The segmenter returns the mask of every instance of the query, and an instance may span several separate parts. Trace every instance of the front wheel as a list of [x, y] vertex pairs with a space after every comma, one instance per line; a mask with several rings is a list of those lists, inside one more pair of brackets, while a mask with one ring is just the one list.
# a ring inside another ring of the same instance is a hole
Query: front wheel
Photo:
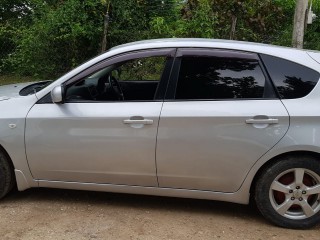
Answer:
[[11, 191], [14, 186], [14, 182], [15, 183], [13, 170], [10, 164], [9, 163], [9, 158], [0, 148], [0, 199], [4, 197], [7, 193]]
[[255, 200], [258, 208], [265, 218], [277, 225], [282, 227], [300, 229], [310, 228], [320, 222], [320, 162], [313, 157], [307, 156], [293, 156], [284, 158], [270, 166], [262, 173], [257, 181], [255, 191]]

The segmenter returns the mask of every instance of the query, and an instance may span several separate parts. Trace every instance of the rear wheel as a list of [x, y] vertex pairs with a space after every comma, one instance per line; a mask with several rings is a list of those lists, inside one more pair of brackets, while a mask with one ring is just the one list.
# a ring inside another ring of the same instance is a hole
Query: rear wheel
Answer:
[[309, 228], [320, 222], [320, 162], [313, 157], [305, 156], [290, 157], [284, 158], [267, 168], [260, 177], [257, 182], [255, 192], [255, 200], [259, 210], [266, 218], [275, 224], [282, 227], [301, 229]]
[[4, 197], [10, 190], [12, 190], [15, 181], [14, 178], [13, 170], [9, 162], [10, 161], [8, 157], [5, 153], [0, 150], [0, 199]]

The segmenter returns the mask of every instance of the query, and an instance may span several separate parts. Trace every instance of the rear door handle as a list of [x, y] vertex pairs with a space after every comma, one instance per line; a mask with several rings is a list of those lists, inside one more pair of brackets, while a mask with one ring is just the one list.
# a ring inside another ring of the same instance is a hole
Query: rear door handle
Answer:
[[270, 118], [268, 119], [247, 119], [246, 122], [248, 124], [276, 124], [280, 121], [277, 119]]
[[153, 120], [151, 119], [147, 119], [135, 120], [131, 119], [127, 119], [122, 121], [124, 122], [122, 123], [127, 124], [140, 124], [147, 125], [151, 125], [153, 124]]

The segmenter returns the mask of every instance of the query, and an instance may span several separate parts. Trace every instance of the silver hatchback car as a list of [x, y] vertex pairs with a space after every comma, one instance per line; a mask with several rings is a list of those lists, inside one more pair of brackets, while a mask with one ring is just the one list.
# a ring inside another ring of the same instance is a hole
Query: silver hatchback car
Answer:
[[133, 43], [116, 47], [78, 67], [55, 81], [0, 87], [0, 197], [4, 197], [16, 184], [20, 191], [33, 187], [76, 189], [206, 199], [248, 204], [251, 196], [264, 216], [276, 225], [291, 228], [309, 228], [320, 222], [320, 86], [320, 53], [244, 42], [196, 39], [161, 39]]

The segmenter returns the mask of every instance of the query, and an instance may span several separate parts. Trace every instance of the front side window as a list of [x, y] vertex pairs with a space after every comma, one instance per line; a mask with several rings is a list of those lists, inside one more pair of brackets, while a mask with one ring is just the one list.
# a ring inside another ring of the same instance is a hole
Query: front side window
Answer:
[[193, 56], [187, 56], [181, 58], [181, 64], [175, 99], [234, 99], [238, 98], [242, 99], [259, 98], [263, 98], [264, 94], [265, 77], [260, 67], [258, 60], [252, 59], [246, 59], [227, 57], [223, 57], [201, 56], [197, 57]]
[[116, 63], [106, 67], [68, 86], [66, 92], [66, 102], [85, 101], [136, 101], [153, 100], [154, 98], [163, 73], [166, 61], [166, 57], [162, 56], [139, 58]]

